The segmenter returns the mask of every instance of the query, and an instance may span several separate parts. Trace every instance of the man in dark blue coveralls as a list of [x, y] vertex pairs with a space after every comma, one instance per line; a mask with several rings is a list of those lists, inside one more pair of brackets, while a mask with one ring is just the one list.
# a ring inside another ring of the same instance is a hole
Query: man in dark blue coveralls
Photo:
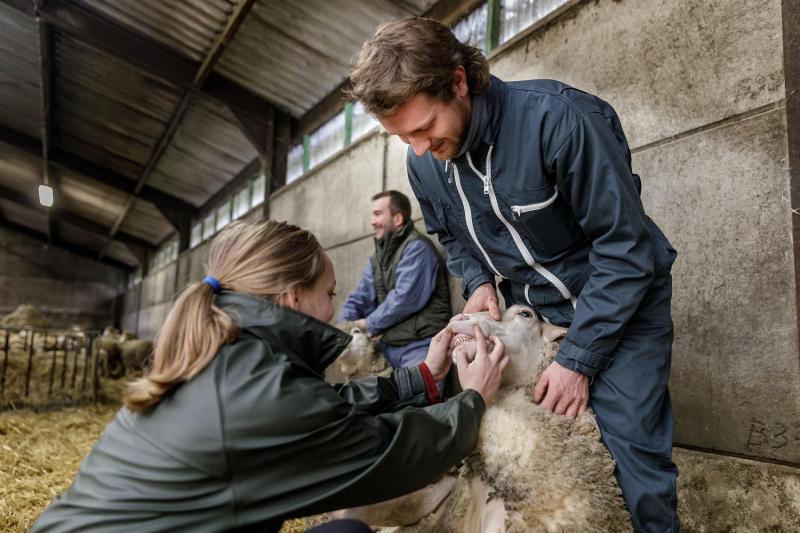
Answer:
[[641, 181], [631, 170], [631, 155], [618, 117], [609, 104], [591, 95], [550, 79], [506, 83], [490, 75], [487, 61], [477, 48], [459, 42], [448, 28], [430, 19], [411, 18], [385, 24], [364, 45], [351, 77], [353, 93], [388, 131], [410, 145], [407, 160], [410, 183], [419, 202], [429, 233], [435, 233], [448, 253], [448, 269], [461, 278], [467, 313], [485, 310], [500, 319], [495, 279], [507, 305], [520, 302], [531, 306], [546, 320], [569, 329], [555, 360], [536, 385], [534, 401], [558, 414], [574, 417], [590, 405], [596, 414], [602, 437], [617, 465], [616, 473], [636, 531], [679, 531], [676, 507], [676, 467], [672, 461], [673, 419], [668, 387], [673, 331], [671, 316], [671, 266], [677, 254], [656, 224], [645, 214], [640, 198]]

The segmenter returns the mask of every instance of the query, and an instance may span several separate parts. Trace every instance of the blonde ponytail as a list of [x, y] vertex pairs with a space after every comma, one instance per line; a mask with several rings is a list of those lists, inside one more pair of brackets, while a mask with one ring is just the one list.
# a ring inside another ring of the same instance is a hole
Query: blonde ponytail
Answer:
[[[217, 279], [223, 289], [257, 296], [277, 302], [290, 289], [311, 287], [322, 274], [325, 268], [323, 251], [315, 237], [310, 232], [284, 222], [265, 221], [257, 223], [235, 222], [229, 226], [214, 239], [209, 250], [207, 273]], [[214, 303], [214, 289], [206, 283], [197, 281], [185, 288], [177, 299], [156, 339], [152, 365], [146, 375], [130, 384], [124, 398], [125, 406], [135, 412], [143, 413], [153, 408], [172, 390], [181, 383], [190, 380], [208, 366], [222, 346], [235, 340], [238, 330], [232, 318]]]

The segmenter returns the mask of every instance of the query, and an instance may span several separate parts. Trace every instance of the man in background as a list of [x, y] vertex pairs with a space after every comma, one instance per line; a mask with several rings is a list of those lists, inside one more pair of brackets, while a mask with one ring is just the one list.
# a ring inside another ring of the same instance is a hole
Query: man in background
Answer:
[[359, 327], [373, 337], [380, 335], [379, 347], [393, 368], [413, 367], [424, 361], [432, 337], [446, 326], [451, 315], [449, 292], [446, 271], [438, 254], [430, 240], [415, 229], [411, 216], [411, 205], [408, 197], [398, 191], [390, 190], [376, 194], [373, 198], [371, 223], [375, 238], [375, 250], [369, 261], [355, 290], [349, 295], [340, 312], [339, 319], [343, 321], [356, 321]]

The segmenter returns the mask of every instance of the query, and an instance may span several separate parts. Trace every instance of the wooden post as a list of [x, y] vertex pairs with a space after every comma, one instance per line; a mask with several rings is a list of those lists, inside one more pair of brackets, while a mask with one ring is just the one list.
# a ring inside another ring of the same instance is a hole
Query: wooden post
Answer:
[[72, 340], [68, 337], [65, 341], [63, 348], [62, 365], [60, 385], [60, 389], [63, 390], [65, 386], [66, 378], [66, 373], [68, 365], [68, 350], [72, 344]]
[[9, 330], [5, 330], [4, 354], [4, 358], [2, 372], [2, 377], [0, 377], [0, 393], [4, 392], [5, 379], [8, 363], [9, 348], [10, 334]]
[[73, 359], [73, 371], [71, 381], [71, 389], [75, 389], [76, 384], [77, 368], [78, 360], [81, 349], [81, 344], [76, 341]]
[[29, 395], [29, 391], [30, 381], [32, 366], [32, 362], [34, 347], [34, 338], [35, 334], [34, 330], [30, 330], [30, 338], [28, 346], [28, 357], [26, 373], [25, 389], [24, 394], [26, 399]]

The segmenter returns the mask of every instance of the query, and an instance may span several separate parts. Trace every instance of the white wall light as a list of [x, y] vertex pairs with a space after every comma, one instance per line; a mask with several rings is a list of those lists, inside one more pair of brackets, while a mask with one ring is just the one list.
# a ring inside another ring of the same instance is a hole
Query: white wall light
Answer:
[[42, 206], [47, 207], [52, 207], [54, 199], [53, 191], [52, 187], [45, 185], [40, 185], [38, 188], [39, 201]]

